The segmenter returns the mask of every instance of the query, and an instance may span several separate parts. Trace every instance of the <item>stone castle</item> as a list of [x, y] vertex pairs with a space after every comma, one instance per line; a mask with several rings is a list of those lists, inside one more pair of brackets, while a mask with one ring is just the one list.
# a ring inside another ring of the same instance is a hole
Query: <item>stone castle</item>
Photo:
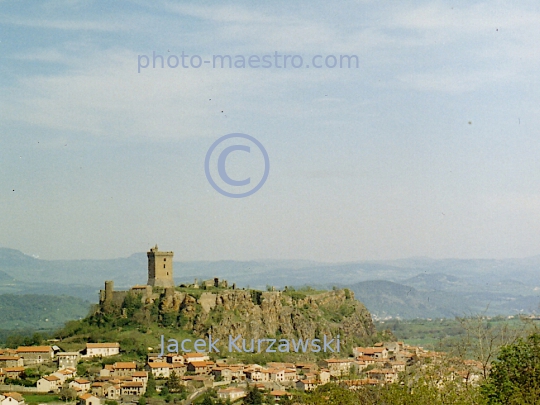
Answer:
[[173, 272], [173, 251], [165, 252], [159, 251], [157, 245], [149, 250], [151, 251], [147, 252], [148, 262], [148, 280], [147, 285], [154, 287], [174, 287]]
[[110, 280], [105, 281], [105, 289], [100, 291], [100, 306], [108, 304], [121, 304], [129, 292], [143, 295], [143, 297], [150, 297], [153, 293], [153, 287], [161, 287], [167, 289], [174, 289], [173, 270], [173, 257], [174, 253], [171, 251], [159, 251], [158, 246], [156, 245], [147, 252], [148, 262], [148, 278], [147, 285], [135, 285], [128, 291], [114, 291], [114, 282]]
[[[369, 312], [364, 305], [354, 299], [354, 294], [347, 289], [313, 293], [289, 292], [286, 287], [282, 292], [271, 288], [267, 292], [247, 289], [237, 289], [235, 283], [229, 286], [227, 281], [216, 278], [200, 281], [196, 279], [194, 284], [175, 286], [173, 278], [173, 252], [161, 252], [156, 245], [147, 252], [148, 262], [148, 281], [146, 285], [136, 285], [125, 291], [115, 291], [113, 281], [105, 281], [105, 290], [100, 290], [99, 305], [96, 312], [97, 316], [108, 314], [126, 318], [134, 314], [128, 315], [128, 307], [138, 312], [138, 319], [154, 320], [165, 326], [177, 326], [198, 336], [212, 336], [225, 341], [230, 334], [240, 334], [246, 338], [263, 338], [267, 336], [296, 337], [311, 338], [324, 335], [333, 336], [341, 334], [343, 343], [374, 336], [376, 332]], [[142, 305], [139, 309], [133, 309], [133, 298], [140, 298]]]
[[[154, 286], [164, 290], [166, 297], [173, 296], [175, 285], [173, 275], [173, 260], [174, 252], [170, 251], [159, 251], [157, 244], [147, 252], [148, 262], [148, 280], [146, 285], [134, 285], [130, 290], [118, 291], [114, 291], [114, 282], [110, 280], [105, 281], [105, 289], [100, 291], [99, 300], [100, 306], [111, 304], [122, 304], [128, 293], [142, 294], [143, 299], [148, 299], [153, 300], [159, 297], [160, 293], [153, 290]], [[196, 278], [194, 284], [189, 285], [189, 287], [206, 289], [214, 287], [219, 288], [228, 288], [227, 280], [212, 279], [200, 282]], [[232, 289], [236, 288], [234, 283]]]

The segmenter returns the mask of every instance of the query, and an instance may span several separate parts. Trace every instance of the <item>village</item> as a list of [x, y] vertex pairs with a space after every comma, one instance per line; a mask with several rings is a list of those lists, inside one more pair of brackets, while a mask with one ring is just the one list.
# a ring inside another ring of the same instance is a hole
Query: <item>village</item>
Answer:
[[[146, 394], [150, 379], [154, 380], [156, 392], [176, 386], [193, 397], [207, 389], [216, 389], [218, 398], [233, 402], [246, 396], [248, 384], [272, 396], [277, 404], [284, 397], [291, 396], [298, 391], [310, 391], [325, 383], [334, 382], [353, 390], [365, 385], [376, 385], [397, 382], [399, 375], [411, 365], [424, 362], [429, 363], [446, 357], [445, 353], [427, 351], [420, 347], [410, 346], [400, 342], [378, 343], [371, 347], [356, 347], [349, 357], [324, 359], [317, 362], [305, 362], [287, 363], [270, 362], [265, 365], [254, 364], [232, 363], [227, 359], [217, 359], [213, 362], [207, 353], [169, 353], [162, 357], [157, 353], [148, 353], [146, 364], [133, 361], [117, 361], [112, 364], [106, 364], [99, 370], [86, 369], [85, 375], [78, 375], [78, 366], [101, 359], [122, 357], [120, 344], [116, 342], [106, 343], [87, 343], [80, 352], [64, 352], [58, 345], [44, 346], [27, 346], [14, 349], [0, 349], [0, 393], [0, 405], [24, 405], [26, 394], [46, 393], [57, 394], [63, 390], [71, 390], [76, 401], [82, 405], [99, 405], [115, 401], [119, 403], [135, 403]], [[481, 379], [481, 365], [471, 361], [463, 361], [463, 368], [455, 370], [454, 377], [466, 383], [475, 383]], [[40, 366], [48, 366], [57, 370], [45, 375], [41, 375], [34, 386], [28, 387], [22, 383], [29, 369], [36, 370]]]
[[[447, 353], [430, 351], [398, 341], [377, 343], [369, 347], [356, 347], [339, 358], [321, 358], [317, 361], [271, 362], [260, 364], [239, 361], [230, 356], [221, 359], [216, 352], [189, 352], [165, 353], [163, 340], [158, 351], [148, 347], [138, 358], [147, 360], [134, 360], [128, 350], [123, 350], [119, 342], [84, 342], [78, 347], [69, 346], [70, 350], [61, 349], [62, 340], [50, 339], [47, 344], [0, 349], [0, 405], [22, 405], [26, 403], [25, 396], [36, 395], [55, 395], [65, 401], [77, 402], [81, 405], [115, 405], [119, 403], [146, 404], [146, 399], [161, 395], [165, 402], [170, 402], [176, 393], [175, 402], [182, 401], [187, 404], [208, 390], [215, 390], [219, 400], [231, 402], [239, 401], [247, 395], [249, 389], [257, 388], [276, 404], [300, 392], [310, 392], [322, 385], [333, 382], [354, 391], [364, 386], [390, 384], [398, 381], [401, 373], [406, 373], [409, 367], [429, 367], [450, 359]], [[133, 295], [140, 302], [152, 302], [162, 296], [174, 301], [173, 252], [160, 251], [157, 245], [148, 251], [148, 281], [146, 285], [132, 287], [131, 291], [115, 291], [112, 281], [105, 281], [105, 289], [100, 291], [100, 308], [105, 311], [120, 304]], [[476, 384], [482, 377], [482, 365], [474, 361], [453, 359], [454, 365], [445, 377], [468, 384]], [[211, 278], [199, 287], [197, 279], [190, 289], [229, 289], [226, 281]], [[203, 310], [217, 298], [210, 293], [203, 293], [197, 301]], [[120, 317], [128, 317], [123, 311]], [[280, 295], [273, 291], [267, 294]]]

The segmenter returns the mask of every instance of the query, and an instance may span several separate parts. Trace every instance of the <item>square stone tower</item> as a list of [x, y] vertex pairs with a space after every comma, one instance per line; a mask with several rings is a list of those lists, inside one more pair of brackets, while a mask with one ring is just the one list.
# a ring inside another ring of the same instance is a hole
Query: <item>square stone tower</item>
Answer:
[[147, 253], [148, 261], [148, 280], [147, 284], [151, 286], [164, 287], [174, 287], [173, 272], [173, 251], [167, 252], [159, 251], [157, 245], [149, 250]]

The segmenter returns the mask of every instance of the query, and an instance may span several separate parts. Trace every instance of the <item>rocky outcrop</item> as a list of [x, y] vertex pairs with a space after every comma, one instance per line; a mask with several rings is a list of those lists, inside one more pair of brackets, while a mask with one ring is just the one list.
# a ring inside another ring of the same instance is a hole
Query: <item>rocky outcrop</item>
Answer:
[[231, 290], [220, 290], [216, 293], [204, 292], [198, 298], [179, 291], [174, 291], [174, 297], [165, 297], [160, 303], [160, 312], [169, 314], [178, 313], [178, 326], [202, 336], [211, 335], [216, 338], [227, 339], [230, 334], [234, 336], [241, 334], [244, 339], [255, 339], [272, 337], [287, 338], [310, 338], [339, 335], [344, 344], [364, 340], [374, 335], [375, 331], [370, 314], [363, 304], [355, 300], [353, 293], [346, 289], [315, 293], [291, 292], [264, 292], [249, 290]]
[[154, 322], [166, 327], [180, 328], [202, 337], [210, 335], [214, 338], [225, 340], [230, 336], [242, 335], [243, 339], [260, 339], [275, 338], [292, 339], [296, 338], [309, 339], [339, 336], [343, 345], [363, 343], [370, 340], [376, 333], [370, 314], [363, 304], [356, 300], [353, 293], [347, 289], [327, 291], [269, 291], [243, 290], [224, 288], [212, 288], [208, 290], [199, 290], [191, 288], [170, 288], [139, 292], [138, 288], [125, 292], [123, 302], [105, 299], [91, 319], [101, 325], [111, 321], [110, 315], [124, 319], [120, 324], [138, 323], [146, 328]]

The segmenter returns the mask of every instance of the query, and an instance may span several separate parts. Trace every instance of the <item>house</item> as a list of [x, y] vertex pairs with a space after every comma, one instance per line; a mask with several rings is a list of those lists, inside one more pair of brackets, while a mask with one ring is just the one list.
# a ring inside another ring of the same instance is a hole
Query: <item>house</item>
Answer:
[[137, 371], [133, 373], [132, 377], [132, 381], [137, 382], [142, 382], [145, 388], [148, 382], [148, 372], [144, 371]]
[[112, 364], [106, 364], [103, 369], [101, 369], [99, 374], [101, 378], [102, 377], [107, 377], [111, 376], [114, 370], [114, 368]]
[[22, 374], [24, 373], [25, 369], [24, 367], [6, 367], [2, 369], [5, 374], [6, 379], [7, 378], [14, 379], [19, 379]]
[[328, 369], [321, 369], [319, 373], [319, 379], [321, 383], [321, 384], [325, 384], [329, 382], [330, 382], [331, 373], [330, 372]]
[[23, 358], [25, 365], [38, 364], [45, 362], [51, 361], [54, 357], [54, 349], [50, 346], [21, 346], [16, 349], [17, 355]]
[[[184, 356], [178, 353], [168, 353], [166, 356], [166, 362], [171, 363], [177, 363], [184, 364]], [[203, 356], [203, 358], [205, 357], [209, 357], [207, 356]]]
[[103, 357], [118, 355], [120, 350], [120, 345], [116, 342], [114, 343], [87, 343], [84, 352], [83, 357], [94, 357], [98, 356]]
[[105, 382], [95, 382], [91, 384], [90, 391], [91, 393], [101, 397], [105, 396], [105, 392], [107, 388], [107, 387], [111, 385]]
[[68, 379], [75, 378], [76, 374], [76, 369], [74, 368], [67, 368], [59, 370], [52, 374], [60, 379], [62, 384]]
[[127, 382], [123, 383], [120, 385], [121, 391], [121, 395], [127, 395], [142, 396], [146, 391], [146, 387], [142, 382], [136, 381], [130, 381], [132, 382]]
[[298, 376], [295, 368], [287, 368], [285, 369], [284, 370], [284, 381], [296, 381], [298, 380]]
[[45, 393], [50, 392], [56, 392], [59, 388], [60, 387], [62, 382], [61, 381], [57, 376], [53, 375], [48, 375], [50, 376], [45, 376], [37, 381], [37, 392]]
[[298, 374], [303, 374], [316, 372], [319, 368], [316, 363], [303, 362], [301, 363], [296, 363], [295, 366]]
[[70, 388], [79, 388], [81, 393], [85, 393], [89, 391], [90, 390], [91, 382], [86, 379], [80, 378], [79, 379], [75, 379], [75, 380], [70, 382], [69, 385]]
[[78, 352], [60, 352], [62, 353], [57, 353], [56, 357], [58, 362], [58, 367], [59, 369], [72, 368], [76, 368], [79, 360], [80, 358], [80, 353]]
[[362, 387], [368, 385], [376, 385], [380, 384], [380, 381], [373, 379], [359, 379], [355, 380], [344, 380], [339, 383], [345, 386], [350, 390], [357, 390]]
[[121, 392], [121, 385], [119, 384], [106, 384], [103, 388], [103, 396], [110, 400], [115, 400], [120, 398]]
[[354, 359], [327, 359], [324, 361], [326, 368], [330, 371], [331, 376], [338, 377], [350, 374], [351, 366], [354, 366]]
[[206, 374], [210, 372], [211, 368], [211, 366], [215, 363], [208, 361], [190, 361], [187, 365], [187, 371], [189, 372], [193, 372], [197, 374]]
[[23, 358], [16, 355], [15, 356], [11, 355], [0, 355], [0, 368], [7, 367], [19, 367], [24, 365], [24, 361]]
[[159, 362], [155, 361], [153, 362], [147, 363], [146, 367], [145, 368], [153, 374], [154, 378], [158, 379], [161, 378], [169, 378], [170, 374], [170, 369], [172, 365], [168, 363], [164, 362]]
[[270, 395], [274, 398], [274, 402], [279, 403], [281, 399], [287, 397], [290, 399], [292, 396], [292, 395], [285, 391], [281, 390], [274, 390], [270, 392]]
[[135, 362], [117, 362], [113, 364], [113, 370], [111, 374], [113, 376], [132, 376], [134, 372], [135, 372], [137, 367]]
[[4, 384], [6, 376], [6, 375], [2, 370], [1, 368], [0, 371], [0, 384]]
[[389, 352], [387, 348], [385, 347], [355, 347], [357, 348], [353, 348], [353, 353], [354, 357], [365, 356], [371, 357], [374, 358], [384, 359], [388, 358], [388, 354]]
[[211, 358], [207, 355], [209, 354], [195, 352], [197, 353], [187, 353], [183, 355], [184, 360], [184, 364], [192, 361], [209, 361], [210, 359]]
[[305, 380], [300, 380], [296, 382], [296, 389], [297, 389], [301, 391], [311, 391], [315, 389], [319, 384], [316, 380], [312, 379], [303, 379]]
[[249, 367], [245, 368], [243, 371], [246, 379], [248, 379], [252, 381], [258, 381], [256, 382], [267, 381], [265, 378], [269, 378], [268, 374], [263, 372], [263, 368], [259, 365], [254, 364]]
[[285, 379], [285, 369], [271, 369], [273, 368], [265, 370], [262, 372], [268, 373], [268, 380], [271, 381], [283, 382]]
[[164, 360], [164, 359], [160, 354], [156, 353], [147, 353], [147, 363], [156, 361], [161, 362], [165, 361]]
[[366, 372], [366, 373], [370, 379], [375, 379], [381, 382], [386, 383], [392, 383], [396, 381], [397, 381], [398, 377], [397, 373], [395, 370], [391, 369], [373, 369]]
[[220, 378], [224, 381], [242, 380], [241, 381], [245, 380], [245, 376], [243, 367], [239, 366], [227, 366], [223, 367], [214, 367], [211, 372], [216, 378]]
[[25, 404], [24, 398], [20, 393], [12, 392], [8, 392], [3, 394], [4, 398], [0, 401], [0, 405], [21, 405]]
[[228, 387], [230, 388], [226, 388], [218, 390], [218, 398], [220, 399], [229, 400], [232, 402], [240, 398], [246, 397], [246, 393], [243, 389], [234, 387]]
[[79, 403], [82, 405], [101, 405], [101, 402], [99, 398], [89, 393], [87, 393], [82, 395], [78, 398], [80, 399]]

